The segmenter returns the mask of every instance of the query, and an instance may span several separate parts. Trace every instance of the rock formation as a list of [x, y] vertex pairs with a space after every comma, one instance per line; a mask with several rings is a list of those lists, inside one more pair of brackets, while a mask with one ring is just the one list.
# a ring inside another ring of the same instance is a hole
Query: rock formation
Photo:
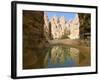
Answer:
[[50, 21], [51, 27], [51, 34], [53, 39], [58, 39], [60, 37], [59, 30], [59, 26], [57, 17], [53, 16], [55, 17], [52, 17]]
[[84, 13], [78, 13], [79, 17], [80, 27], [80, 38], [83, 39], [90, 39], [91, 33], [90, 35], [91, 31], [91, 15], [87, 13], [88, 14]]
[[80, 27], [79, 23], [79, 19], [77, 13], [75, 17], [71, 22], [70, 20], [70, 33], [69, 38], [72, 39], [78, 39], [79, 37], [79, 25]]
[[23, 69], [39, 68], [44, 66], [42, 62], [43, 62], [44, 58], [45, 55], [43, 54], [44, 50], [41, 50], [43, 47], [45, 43], [46, 39], [43, 32], [44, 32], [44, 12], [42, 11], [25, 11], [27, 10], [23, 11]]
[[60, 16], [62, 17], [58, 18], [55, 16], [53, 16], [50, 20], [50, 22], [47, 17], [47, 16], [48, 15], [44, 16], [45, 25], [44, 26], [44, 30], [46, 34], [47, 37], [49, 32], [50, 34], [49, 33], [49, 37], [51, 33], [52, 40], [53, 39], [59, 39], [66, 38], [75, 39], [79, 39], [79, 19], [77, 14], [74, 19], [71, 21], [66, 21], [64, 17], [65, 16]]
[[51, 37], [49, 37], [50, 35], [50, 29], [48, 17], [45, 13], [44, 16], [44, 34], [47, 39]]

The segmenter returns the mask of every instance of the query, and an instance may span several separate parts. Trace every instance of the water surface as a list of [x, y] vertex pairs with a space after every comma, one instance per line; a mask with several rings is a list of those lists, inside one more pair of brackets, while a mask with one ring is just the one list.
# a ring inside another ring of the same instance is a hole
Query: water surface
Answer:
[[[25, 69], [32, 69], [47, 68], [53, 68], [68, 67], [73, 67], [86, 66], [90, 66], [90, 53], [86, 53], [83, 51], [78, 50], [78, 49], [65, 46], [57, 45], [59, 46], [52, 46], [52, 47], [37, 49], [39, 48], [33, 49], [33, 53], [32, 51], [31, 55], [25, 57], [27, 57], [27, 62], [28, 63], [24, 62], [26, 65], [27, 66], [22, 68]], [[29, 64], [28, 62], [29, 60]]]

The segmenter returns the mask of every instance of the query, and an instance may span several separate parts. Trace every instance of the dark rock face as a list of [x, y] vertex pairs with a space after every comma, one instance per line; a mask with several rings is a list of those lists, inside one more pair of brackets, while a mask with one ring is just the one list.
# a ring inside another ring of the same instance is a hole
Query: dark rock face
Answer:
[[43, 33], [44, 19], [43, 18], [44, 14], [45, 13], [41, 12], [37, 11], [39, 12], [33, 11], [34, 12], [30, 11], [23, 11], [23, 35], [24, 43], [24, 47], [35, 47], [39, 45], [36, 45], [42, 42], [40, 41], [45, 39]]
[[90, 37], [91, 33], [90, 35], [91, 31], [91, 15], [87, 13], [78, 13], [80, 25], [80, 36], [81, 40], [83, 37], [84, 39], [88, 37]]
[[[44, 36], [44, 32], [43, 34], [44, 30], [44, 12], [42, 11], [25, 11], [27, 10], [23, 11], [23, 69], [37, 68], [42, 67], [44, 66], [42, 64], [44, 63], [40, 63], [44, 58], [44, 54], [41, 54], [43, 53], [39, 50], [43, 48], [46, 40]], [[38, 63], [38, 65], [35, 64]], [[39, 58], [40, 57], [42, 58]]]

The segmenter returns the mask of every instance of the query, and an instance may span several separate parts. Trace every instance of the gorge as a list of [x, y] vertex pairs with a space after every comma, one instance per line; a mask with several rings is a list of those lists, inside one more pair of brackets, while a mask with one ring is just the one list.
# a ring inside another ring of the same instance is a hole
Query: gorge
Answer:
[[[23, 69], [34, 69], [41, 68], [56, 67], [60, 67], [69, 66], [67, 67], [76, 66], [86, 66], [90, 65], [90, 44], [86, 45], [86, 44], [83, 39], [85, 38], [85, 35], [82, 34], [86, 33], [90, 33], [90, 16], [89, 14], [85, 14], [79, 13], [75, 16], [73, 20], [66, 20], [64, 16], [63, 15], [59, 18], [56, 16], [52, 16], [52, 17], [49, 21], [48, 16], [44, 11], [30, 11], [24, 10], [23, 13]], [[87, 36], [90, 37], [90, 36], [91, 35]], [[90, 42], [90, 39], [89, 40]], [[66, 58], [68, 59], [65, 59]]]

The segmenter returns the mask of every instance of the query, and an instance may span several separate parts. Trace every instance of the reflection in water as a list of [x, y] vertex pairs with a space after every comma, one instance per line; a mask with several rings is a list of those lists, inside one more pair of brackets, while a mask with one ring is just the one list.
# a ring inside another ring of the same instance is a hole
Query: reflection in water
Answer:
[[46, 67], [50, 67], [48, 68], [55, 67], [69, 67], [74, 66], [79, 63], [79, 50], [78, 50], [74, 48], [69, 48], [61, 46], [56, 46], [52, 47], [52, 48], [50, 53], [47, 53], [46, 60], [45, 58], [45, 63]]
[[79, 64], [79, 53], [80, 53], [78, 49], [72, 48], [70, 48], [70, 56], [75, 62], [75, 64]]
[[60, 64], [61, 62], [63, 65], [64, 61], [64, 57], [66, 57], [64, 55], [66, 54], [63, 54], [64, 52], [62, 48], [63, 47], [55, 46], [51, 49], [51, 58], [50, 56], [51, 60], [52, 65], [53, 64], [57, 64], [58, 59]]
[[[26, 67], [22, 68], [25, 69], [34, 69], [38, 68], [36, 69], [43, 68], [51, 68], [66, 67], [71, 67], [86, 66], [90, 66], [90, 52], [88, 53], [83, 52], [85, 51], [79, 51], [79, 50], [75, 48], [71, 48], [64, 46], [52, 46], [54, 47], [46, 48], [44, 50], [44, 48], [40, 50], [34, 49], [34, 51], [30, 57], [29, 56], [25, 57], [27, 58], [27, 64], [24, 60]], [[30, 66], [27, 65], [29, 59], [30, 65]], [[34, 57], [33, 58], [33, 59], [30, 58]]]
[[45, 67], [49, 68], [64, 67], [68, 67], [83, 66], [89, 66], [90, 64], [90, 55], [87, 55], [90, 53], [85, 53], [85, 54], [84, 56], [84, 51], [82, 52], [81, 53], [78, 49], [74, 48], [70, 48], [62, 46], [53, 46], [51, 49], [51, 51], [47, 53], [47, 54], [44, 61]]

